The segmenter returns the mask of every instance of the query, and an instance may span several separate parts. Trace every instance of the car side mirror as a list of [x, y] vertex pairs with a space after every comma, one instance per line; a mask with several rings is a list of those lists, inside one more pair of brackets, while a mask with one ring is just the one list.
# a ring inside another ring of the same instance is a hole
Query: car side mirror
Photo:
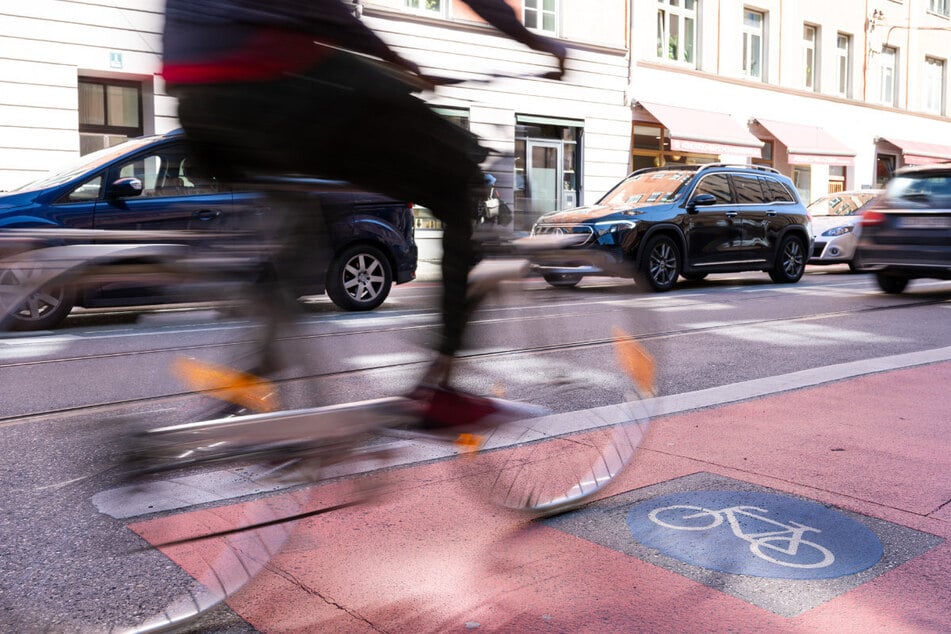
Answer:
[[712, 194], [706, 193], [704, 194], [699, 194], [688, 201], [687, 208], [688, 213], [696, 213], [696, 207], [714, 205], [717, 201], [716, 197]]
[[140, 179], [132, 177], [121, 178], [115, 181], [110, 185], [107, 196], [109, 198], [125, 198], [138, 196], [142, 194], [143, 189], [143, 185]]

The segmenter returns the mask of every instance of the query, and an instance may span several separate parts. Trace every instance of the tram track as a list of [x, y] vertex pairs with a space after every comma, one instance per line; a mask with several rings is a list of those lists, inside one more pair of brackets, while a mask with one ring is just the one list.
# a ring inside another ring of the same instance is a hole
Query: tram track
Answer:
[[[790, 317], [784, 316], [732, 321], [684, 328], [660, 329], [632, 333], [635, 339], [644, 342], [685, 338], [741, 328], [755, 328], [777, 323], [806, 322], [909, 309], [949, 303], [951, 299], [942, 297], [898, 302], [882, 306], [865, 306], [844, 310], [826, 311]], [[59, 408], [47, 411], [0, 417], [0, 427], [120, 411], [127, 408], [168, 405], [191, 395], [185, 391], [174, 393]], [[130, 350], [34, 360], [24, 360], [0, 364], [0, 370], [55, 364], [80, 363], [107, 358], [132, 358], [158, 355], [187, 354], [209, 349], [236, 348], [252, 345], [255, 340], [249, 337], [241, 340], [166, 346], [144, 350]], [[529, 345], [462, 354], [460, 363], [472, 363], [524, 356], [574, 351], [613, 345], [612, 338], [590, 338], [577, 341], [553, 344]], [[389, 370], [422, 368], [426, 360], [407, 360], [374, 364], [338, 371], [305, 373], [284, 381], [288, 383], [354, 376]], [[434, 328], [438, 325], [435, 320], [431, 323], [301, 334], [282, 339], [282, 341], [301, 342], [331, 337], [374, 335], [397, 333]], [[473, 327], [486, 326], [537, 319], [537, 315], [502, 316], [501, 311], [537, 308], [537, 304], [497, 308], [498, 315], [473, 320]], [[590, 302], [587, 309], [557, 314], [559, 318], [590, 318]], [[560, 308], [576, 308], [577, 302], [561, 304]], [[614, 306], [613, 310], [629, 310], [630, 306]], [[434, 317], [435, 313], [415, 313]]]

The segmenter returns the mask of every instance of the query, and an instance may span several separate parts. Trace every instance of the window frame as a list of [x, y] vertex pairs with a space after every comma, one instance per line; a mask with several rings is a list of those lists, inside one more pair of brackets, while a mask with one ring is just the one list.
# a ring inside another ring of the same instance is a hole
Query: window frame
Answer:
[[[404, 9], [414, 14], [427, 16], [444, 17], [446, 14], [448, 0], [404, 0]], [[429, 8], [425, 6], [428, 1], [432, 1], [438, 3], [438, 7], [434, 9]], [[414, 2], [417, 6], [411, 6]]]
[[932, 14], [944, 17], [951, 17], [951, 12], [949, 12], [949, 0], [929, 0], [927, 11]]
[[[544, 8], [544, 4], [545, 0], [522, 0], [522, 20], [527, 29], [536, 32], [552, 36], [558, 36], [560, 32], [560, 19], [561, 15], [560, 4], [560, 0], [552, 0], [553, 4], [551, 11]], [[550, 15], [553, 23], [552, 29], [548, 29], [544, 28], [545, 20], [545, 15]], [[529, 26], [529, 13], [533, 15], [538, 26]], [[532, 2], [535, 6], [529, 7], [528, 2]]]
[[[836, 95], [846, 98], [852, 98], [852, 81], [853, 71], [852, 67], [853, 47], [853, 43], [854, 39], [852, 35], [844, 32], [838, 32], [836, 39], [836, 78], [835, 87]], [[841, 46], [844, 41], [845, 47]]]
[[[803, 38], [802, 42], [803, 50], [803, 85], [804, 89], [812, 92], [818, 92], [820, 88], [819, 84], [821, 64], [820, 60], [821, 26], [809, 23], [804, 23], [803, 28]], [[811, 29], [812, 34], [810, 39], [807, 36], [807, 31]]]
[[[897, 108], [899, 101], [899, 90], [900, 52], [897, 47], [889, 46], [884, 46], [878, 56], [878, 77], [879, 81], [878, 104]], [[890, 60], [889, 64], [885, 63]]]
[[[85, 136], [92, 137], [96, 136], [105, 137], [123, 137], [120, 142], [129, 139], [144, 136], [143, 93], [143, 86], [141, 82], [130, 80], [123, 80], [81, 76], [77, 80], [77, 91], [81, 91], [81, 84], [102, 86], [102, 108], [104, 120], [104, 124], [83, 123], [82, 97], [77, 97], [77, 106], [78, 132], [81, 139]], [[134, 88], [136, 92], [137, 125], [133, 126], [113, 124], [110, 120], [109, 97], [109, 87], [128, 88]]]
[[[750, 80], [766, 82], [766, 56], [767, 25], [768, 13], [745, 6], [743, 10], [742, 39], [742, 63], [741, 68], [743, 76]], [[750, 15], [759, 17], [759, 26], [754, 26], [747, 24], [747, 19]], [[753, 44], [758, 37], [758, 55], [753, 53], [754, 48]], [[754, 74], [754, 65], [758, 66], [758, 73]]]
[[[699, 7], [701, 0], [693, 0], [693, 9], [688, 9], [684, 6], [676, 6], [671, 3], [675, 0], [658, 0], [657, 19], [657, 58], [665, 61], [678, 63], [696, 67], [698, 63], [698, 41], [700, 12]], [[676, 37], [676, 42], [683, 42], [687, 40], [684, 36], [686, 31], [691, 30], [691, 36], [686, 45], [677, 46], [675, 58], [670, 56], [672, 35], [670, 24], [675, 16], [678, 26]], [[685, 5], [687, 0], [680, 0], [681, 4]]]
[[944, 115], [945, 111], [947, 76], [947, 63], [945, 59], [932, 56], [925, 56], [925, 63], [923, 87], [924, 93], [922, 100], [922, 107], [925, 112], [938, 115]]

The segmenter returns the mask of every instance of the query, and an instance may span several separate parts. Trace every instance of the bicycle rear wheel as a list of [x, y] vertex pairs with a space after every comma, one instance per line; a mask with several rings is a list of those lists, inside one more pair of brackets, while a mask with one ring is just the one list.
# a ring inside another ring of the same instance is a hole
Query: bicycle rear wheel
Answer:
[[535, 279], [503, 284], [501, 296], [485, 301], [470, 322], [470, 337], [481, 346], [462, 358], [458, 372], [461, 388], [545, 407], [549, 414], [507, 423], [479, 437], [482, 451], [466, 462], [473, 483], [496, 504], [537, 515], [551, 515], [576, 508], [598, 495], [628, 467], [647, 436], [650, 418], [647, 400], [653, 393], [655, 344], [650, 351], [644, 340], [653, 333], [651, 313], [630, 296], [631, 286], [607, 283], [592, 297], [569, 297]]

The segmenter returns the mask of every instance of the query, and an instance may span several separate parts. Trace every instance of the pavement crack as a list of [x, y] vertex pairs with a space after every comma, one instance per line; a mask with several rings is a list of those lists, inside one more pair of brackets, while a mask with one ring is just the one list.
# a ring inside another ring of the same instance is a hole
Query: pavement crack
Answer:
[[386, 630], [381, 629], [360, 614], [350, 609], [326, 596], [316, 589], [309, 586], [303, 582], [290, 572], [273, 566], [269, 564], [265, 568], [270, 572], [277, 575], [296, 586], [308, 594], [317, 598], [326, 604], [342, 611], [354, 618], [364, 623], [374, 631], [383, 634], [387, 634]]

